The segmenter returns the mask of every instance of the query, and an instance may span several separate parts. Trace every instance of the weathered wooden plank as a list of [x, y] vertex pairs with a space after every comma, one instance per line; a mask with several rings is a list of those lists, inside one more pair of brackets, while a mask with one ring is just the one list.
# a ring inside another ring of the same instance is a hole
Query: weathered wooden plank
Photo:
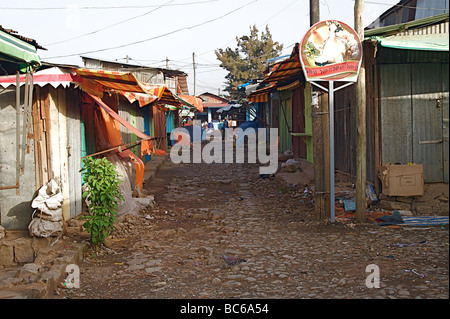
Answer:
[[68, 174], [69, 189], [70, 197], [70, 217], [72, 218], [78, 216], [82, 211], [82, 204], [81, 173], [79, 172], [81, 168], [81, 135], [80, 110], [81, 110], [78, 90], [66, 89], [66, 111], [67, 133]]
[[35, 146], [35, 167], [36, 183], [36, 187], [39, 188], [43, 185], [43, 165], [41, 149], [42, 133], [42, 128], [40, 114], [40, 105], [41, 101], [40, 96], [40, 87], [36, 86], [35, 91], [35, 98], [32, 104], [32, 117], [33, 135]]
[[66, 117], [66, 110], [65, 95], [64, 91], [52, 88], [50, 88], [50, 128], [51, 135], [56, 137], [51, 139], [52, 155], [51, 159], [53, 170], [54, 178], [60, 185], [64, 200], [63, 199], [62, 208], [63, 216], [64, 220], [68, 220], [70, 217], [70, 188], [68, 182], [67, 138]]
[[[51, 125], [50, 114], [50, 104], [49, 89], [49, 85], [44, 88], [46, 90], [44, 94], [45, 94], [45, 99], [43, 99], [43, 104], [41, 104], [41, 115], [43, 127], [43, 131], [45, 136], [45, 148], [42, 148], [45, 150], [45, 154], [42, 154], [47, 161], [46, 165], [47, 169], [47, 181], [54, 177], [53, 171], [52, 160], [52, 139], [50, 129]], [[57, 139], [57, 136], [53, 137]], [[45, 175], [44, 180], [45, 182]]]

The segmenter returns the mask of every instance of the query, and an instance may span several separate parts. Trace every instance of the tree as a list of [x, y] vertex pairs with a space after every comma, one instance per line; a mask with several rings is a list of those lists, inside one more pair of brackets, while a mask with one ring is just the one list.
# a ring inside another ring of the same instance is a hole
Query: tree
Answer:
[[229, 93], [231, 99], [235, 99], [243, 97], [238, 91], [237, 86], [248, 82], [251, 80], [263, 78], [263, 73], [266, 67], [264, 62], [269, 59], [280, 55], [283, 45], [273, 41], [272, 36], [267, 25], [266, 28], [262, 33], [259, 39], [259, 31], [256, 26], [250, 27], [250, 35], [241, 36], [240, 38], [236, 37], [237, 44], [237, 48], [233, 49], [229, 48], [224, 49], [219, 49], [215, 51], [217, 57], [221, 62], [221, 67], [227, 70], [230, 73], [225, 77], [227, 86], [225, 90]]

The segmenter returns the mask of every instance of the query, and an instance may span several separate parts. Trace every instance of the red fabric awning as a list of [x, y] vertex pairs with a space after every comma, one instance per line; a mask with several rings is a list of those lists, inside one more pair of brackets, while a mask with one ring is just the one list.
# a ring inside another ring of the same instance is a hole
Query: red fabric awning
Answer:
[[[68, 87], [73, 81], [74, 74], [64, 69], [56, 67], [51, 68], [45, 69], [37, 72], [33, 74], [33, 84], [42, 87], [48, 84], [56, 88], [59, 86]], [[11, 85], [16, 85], [16, 74], [11, 76], [0, 76], [0, 86], [5, 88]], [[25, 82], [25, 74], [20, 75], [20, 85], [23, 85]]]
[[[294, 47], [289, 59], [276, 63], [266, 75], [261, 84], [264, 85], [264, 84], [269, 85], [251, 93], [247, 96], [247, 100], [251, 102], [268, 102], [268, 93], [275, 89], [280, 90], [283, 90], [291, 89], [301, 84], [299, 78], [303, 76], [303, 69], [300, 60], [298, 43]], [[289, 85], [289, 81], [289, 80], [293, 81]]]
[[301, 85], [300, 80], [296, 80], [291, 83], [283, 86], [279, 86], [277, 87], [277, 91], [291, 90]]
[[302, 66], [300, 60], [299, 51], [299, 47], [297, 43], [293, 49], [290, 58], [281, 62], [275, 64], [270, 71], [266, 76], [263, 82], [267, 83], [271, 83], [289, 79], [289, 78], [298, 77], [299, 75], [303, 75], [303, 71]]

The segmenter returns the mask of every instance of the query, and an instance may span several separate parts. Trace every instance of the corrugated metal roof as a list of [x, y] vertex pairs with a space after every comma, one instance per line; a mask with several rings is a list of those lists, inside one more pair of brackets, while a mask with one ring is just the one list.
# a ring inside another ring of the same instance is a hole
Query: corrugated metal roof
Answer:
[[84, 62], [93, 62], [97, 64], [99, 68], [106, 69], [102, 64], [104, 62], [109, 64], [114, 65], [114, 70], [121, 71], [132, 71], [147, 70], [145, 69], [151, 70], [160, 71], [168, 76], [184, 76], [188, 75], [184, 72], [179, 70], [166, 69], [162, 68], [157, 68], [141, 65], [136, 64], [124, 63], [117, 61], [96, 58], [84, 56], [81, 56]]
[[275, 64], [271, 69], [267, 75], [265, 76], [264, 83], [271, 83], [280, 81], [290, 79], [299, 75], [303, 75], [303, 71], [302, 66], [300, 62], [299, 51], [299, 44], [295, 44], [292, 52], [289, 58]]
[[[402, 32], [408, 32], [413, 29], [427, 28], [429, 26], [436, 25], [444, 23], [442, 29], [437, 29], [430, 28], [428, 32], [439, 33], [448, 33], [448, 29], [449, 13], [442, 14], [426, 18], [388, 26], [364, 31], [365, 38], [368, 38], [372, 36], [383, 36], [401, 33]], [[447, 26], [445, 28], [445, 22]]]
[[448, 34], [425, 34], [421, 35], [412, 35], [392, 36], [378, 39], [380, 44], [385, 47], [400, 49], [418, 50], [437, 51], [449, 51], [449, 39]]
[[183, 94], [189, 94], [188, 86], [187, 81], [187, 80], [186, 76], [179, 76], [178, 79], [178, 83]]
[[47, 50], [47, 49], [39, 45], [34, 39], [28, 38], [18, 34], [17, 31], [15, 31], [11, 29], [7, 29], [3, 28], [0, 24], [0, 30], [27, 43], [33, 45], [36, 49]]

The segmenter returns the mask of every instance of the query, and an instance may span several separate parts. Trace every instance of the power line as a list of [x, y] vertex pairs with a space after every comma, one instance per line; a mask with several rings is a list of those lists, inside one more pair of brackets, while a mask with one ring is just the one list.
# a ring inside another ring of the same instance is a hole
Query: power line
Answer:
[[116, 49], [146, 42], [167, 36], [184, 30], [189, 30], [210, 23], [214, 22], [223, 18], [256, 2], [260, 0], [253, 0], [251, 2], [241, 6], [222, 15], [216, 18], [205, 21], [188, 27], [179, 28], [179, 29], [172, 31], [150, 38], [129, 43], [102, 49], [94, 50], [80, 53], [63, 55], [52, 57], [48, 57], [45, 59], [51, 59], [83, 55], [100, 52]]
[[270, 17], [262, 24], [261, 23], [260, 27], [263, 25], [268, 23], [271, 19], [280, 14], [291, 6], [295, 3], [299, 1], [297, 0], [295, 0], [287, 6], [283, 8], [283, 9], [279, 11], [275, 14]]
[[109, 28], [112, 27], [116, 26], [141, 17], [147, 15], [160, 9], [164, 7], [170, 3], [174, 1], [175, 0], [170, 0], [164, 4], [154, 9], [139, 15], [129, 18], [113, 24], [107, 26], [91, 32], [71, 38], [64, 40], [48, 44], [43, 45], [46, 46], [50, 46], [63, 43], [77, 39], [94, 34]]
[[[215, 86], [217, 87], [214, 87], [209, 84], [207, 84], [203, 82], [199, 81], [200, 82], [204, 84], [205, 85], [197, 84], [198, 87], [210, 89], [216, 89], [220, 87]], [[223, 86], [222, 84], [221, 86]]]
[[[366, 4], [373, 4], [390, 6], [395, 7], [407, 8], [423, 10], [432, 10], [448, 12], [450, 10], [443, 8], [445, 9], [441, 8], [422, 7], [412, 6], [397, 4], [391, 5], [393, 4], [388, 4], [379, 2], [371, 1], [365, 1]], [[353, 1], [354, 3], [354, 0]]]
[[[158, 7], [161, 5], [144, 5], [140, 6], [136, 5], [132, 5], [128, 6], [116, 6], [96, 7], [90, 6], [76, 7], [76, 9], [85, 10], [101, 10], [108, 9], [106, 10], [115, 9], [138, 9], [145, 8]], [[36, 11], [49, 10], [66, 10], [69, 8], [67, 7], [0, 7], [1, 10], [32, 10]], [[166, 6], [184, 6], [196, 4], [200, 4], [221, 1], [219, 0], [207, 0], [205, 1], [201, 1], [186, 3], [170, 4]]]
[[200, 72], [196, 72], [200, 74], [207, 73], [217, 72], [221, 71], [219, 72], [224, 72], [227, 70], [219, 69], [216, 69], [212, 70], [205, 70]]
[[[276, 13], [270, 17], [263, 23], [258, 26], [258, 28], [260, 28], [273, 18], [281, 13], [298, 1], [299, 0], [294, 0], [294, 1]], [[215, 49], [211, 50], [205, 51], [197, 55], [199, 56], [203, 55], [212, 51], [215, 51]], [[235, 38], [225, 44], [224, 47], [231, 43], [231, 42], [235, 41]]]
[[[196, 73], [212, 73], [217, 74], [217, 72], [225, 71], [222, 68], [219, 63], [214, 63], [201, 57], [202, 60], [209, 63], [196, 63], [196, 67], [204, 70]], [[178, 69], [184, 69], [192, 67], [192, 63], [186, 63], [186, 59], [176, 61], [174, 60], [170, 60], [175, 66]], [[281, 13], [298, 1], [299, 0], [294, 0], [294, 1], [270, 17], [261, 25], [265, 24], [273, 18]], [[167, 60], [140, 60], [138, 61], [155, 61], [151, 64], [159, 64], [164, 62]], [[296, 44], [294, 43], [287, 47], [283, 48], [283, 52]], [[174, 62], [184, 62], [181, 66]], [[269, 56], [267, 54], [260, 56], [262, 57]], [[213, 50], [209, 50], [208, 49], [204, 54]], [[247, 62], [241, 62], [241, 64], [245, 64]], [[190, 70], [186, 72], [190, 73]], [[207, 83], [201, 82], [205, 84]], [[204, 22], [207, 23], [208, 21]], [[136, 61], [138, 60], [133, 60]]]

